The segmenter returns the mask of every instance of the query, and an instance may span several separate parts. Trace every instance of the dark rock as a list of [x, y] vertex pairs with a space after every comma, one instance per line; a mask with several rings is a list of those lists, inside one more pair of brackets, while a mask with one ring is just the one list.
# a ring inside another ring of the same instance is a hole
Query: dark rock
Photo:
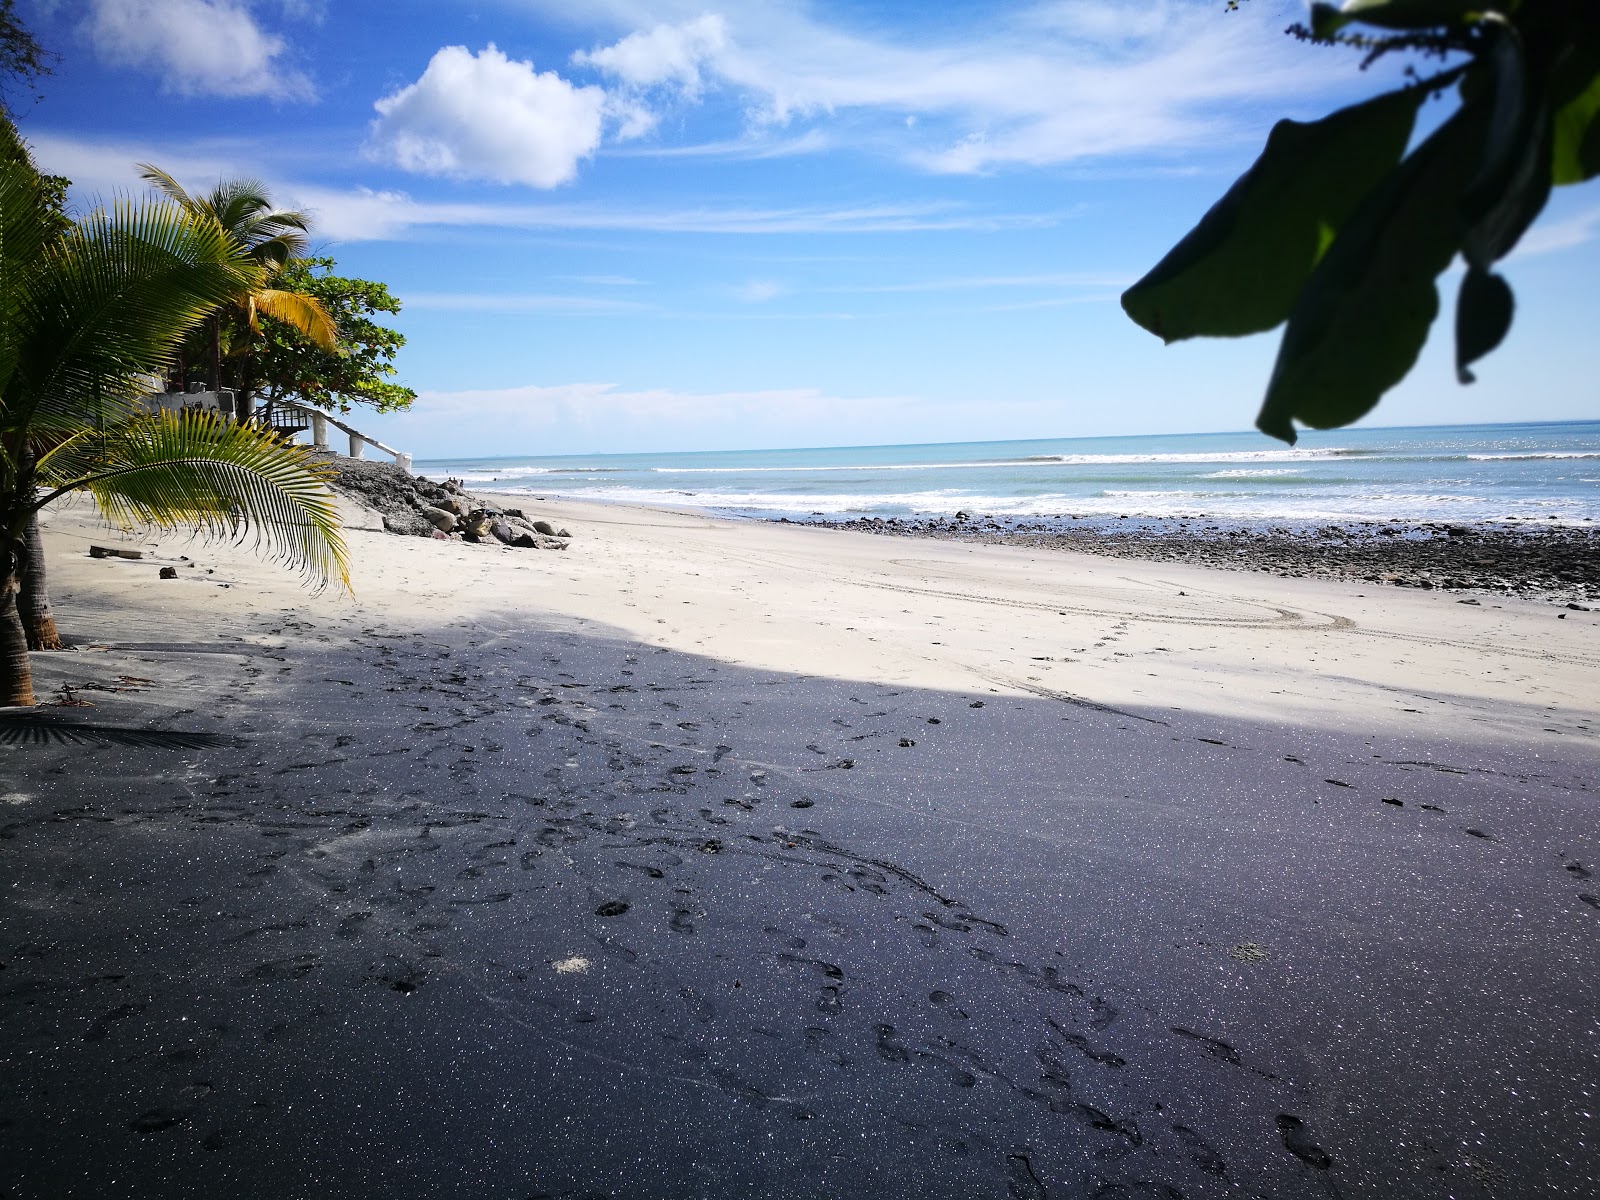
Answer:
[[532, 526], [535, 532], [549, 536], [557, 536], [557, 528], [549, 522], [543, 519], [532, 521]]
[[164, 580], [169, 579], [178, 579], [178, 571], [176, 567], [170, 566], [162, 566], [159, 571], [159, 577]]

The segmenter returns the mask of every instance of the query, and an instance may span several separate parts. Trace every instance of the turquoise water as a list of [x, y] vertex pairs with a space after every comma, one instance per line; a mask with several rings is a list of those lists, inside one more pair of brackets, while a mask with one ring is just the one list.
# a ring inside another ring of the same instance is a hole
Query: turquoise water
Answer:
[[1600, 520], [1600, 421], [1594, 422], [1311, 431], [1292, 449], [1253, 433], [1094, 438], [728, 452], [495, 458], [417, 462], [419, 474], [464, 478], [469, 486], [497, 492], [700, 508], [748, 516], [827, 517], [945, 515], [961, 510], [998, 516], [1206, 517], [1246, 523], [1395, 519], [1460, 521], [1531, 520], [1577, 523]]

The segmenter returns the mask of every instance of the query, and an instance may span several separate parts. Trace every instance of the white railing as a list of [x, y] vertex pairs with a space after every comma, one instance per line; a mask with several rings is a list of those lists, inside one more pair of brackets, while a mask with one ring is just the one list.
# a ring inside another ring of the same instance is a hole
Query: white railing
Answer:
[[348, 435], [349, 458], [363, 459], [368, 446], [391, 456], [397, 466], [410, 473], [413, 458], [410, 454], [395, 449], [361, 432], [329, 412], [299, 402], [279, 401], [273, 406], [280, 411], [300, 413], [310, 418], [314, 449], [329, 451], [328, 426], [332, 425]]
[[[328, 428], [330, 424], [348, 435], [348, 457], [363, 460], [368, 446], [392, 457], [396, 465], [410, 473], [413, 457], [361, 432], [330, 412], [299, 402], [282, 400], [271, 402], [262, 410], [249, 415], [252, 420], [260, 420], [263, 414], [300, 414], [309, 419], [315, 449], [329, 451]], [[212, 391], [200, 386], [193, 386], [183, 392], [152, 391], [143, 398], [146, 411], [200, 409], [216, 413], [225, 418], [236, 417], [235, 394], [231, 389]]]

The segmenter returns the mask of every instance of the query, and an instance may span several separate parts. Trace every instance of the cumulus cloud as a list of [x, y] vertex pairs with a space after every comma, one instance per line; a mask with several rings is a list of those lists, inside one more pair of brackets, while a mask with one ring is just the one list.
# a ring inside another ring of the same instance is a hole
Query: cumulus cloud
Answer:
[[718, 14], [707, 14], [680, 25], [663, 24], [629, 34], [613, 45], [573, 54], [573, 63], [601, 70], [635, 89], [673, 84], [687, 95], [698, 96], [703, 85], [702, 67], [727, 46], [726, 20]]
[[575, 85], [553, 72], [537, 72], [530, 61], [511, 60], [492, 44], [476, 55], [463, 46], [444, 47], [435, 54], [420, 78], [374, 104], [379, 116], [372, 126], [370, 152], [411, 172], [553, 188], [574, 178], [580, 162], [594, 153], [600, 143], [609, 101], [603, 88]]
[[100, 59], [113, 64], [153, 69], [162, 79], [164, 90], [185, 95], [254, 96], [301, 101], [315, 99], [315, 90], [308, 77], [282, 63], [287, 47], [283, 39], [262, 29], [245, 0], [93, 0], [83, 28]]

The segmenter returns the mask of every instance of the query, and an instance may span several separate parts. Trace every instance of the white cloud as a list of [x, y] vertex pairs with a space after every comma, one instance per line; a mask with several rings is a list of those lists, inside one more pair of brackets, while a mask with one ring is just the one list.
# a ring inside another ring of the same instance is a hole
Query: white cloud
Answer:
[[702, 67], [727, 47], [726, 20], [720, 15], [706, 14], [681, 25], [659, 24], [652, 28], [631, 33], [613, 45], [590, 51], [579, 51], [572, 56], [575, 64], [596, 68], [637, 89], [672, 84], [688, 96], [697, 96], [703, 87]]
[[307, 102], [316, 96], [309, 78], [281, 63], [287, 49], [284, 40], [260, 27], [246, 0], [92, 0], [83, 28], [100, 59], [114, 64], [146, 68], [159, 75], [165, 90], [185, 95], [258, 96]]
[[771, 280], [751, 280], [737, 289], [737, 296], [744, 302], [754, 304], [764, 303], [785, 294], [788, 289], [781, 283]]
[[553, 72], [536, 72], [531, 62], [511, 60], [492, 44], [476, 56], [460, 45], [439, 49], [419, 80], [376, 102], [379, 119], [372, 124], [371, 152], [414, 173], [476, 179], [551, 188], [574, 179], [580, 161], [592, 155], [600, 143], [608, 96], [600, 87], [574, 85]]
[[[317, 237], [346, 242], [414, 239], [436, 229], [492, 229], [733, 234], [878, 233], [1046, 228], [1060, 222], [1068, 213], [978, 213], [943, 203], [914, 203], [829, 207], [823, 206], [687, 208], [623, 208], [584, 204], [537, 204], [425, 201], [398, 190], [337, 189], [280, 177], [269, 171], [266, 181], [276, 202], [311, 214]], [[73, 179], [75, 200], [82, 202], [98, 194], [144, 190], [133, 164], [156, 162], [187, 186], [204, 188], [223, 176], [258, 175], [268, 147], [183, 145], [144, 141], [115, 142], [86, 141], [58, 134], [36, 133], [29, 137], [41, 168]]]
[[650, 307], [639, 302], [558, 294], [514, 293], [438, 293], [420, 292], [406, 294], [405, 303], [408, 310], [421, 310], [510, 314], [611, 315], [623, 312], [637, 312]]
[[[374, 436], [428, 458], [491, 456], [510, 446], [536, 447], [548, 454], [585, 453], [603, 445], [608, 452], [655, 452], [787, 445], [804, 446], [902, 440], [908, 427], [930, 434], [930, 440], [957, 440], [971, 430], [970, 405], [911, 395], [839, 395], [812, 386], [710, 392], [658, 387], [625, 388], [613, 383], [583, 382], [462, 391], [423, 390], [408, 413], [366, 418]], [[1006, 429], [1036, 430], [1059, 418], [1060, 401], [1053, 399], [996, 399], [984, 405], [985, 419]], [[671, 503], [670, 488], [693, 489], [693, 475], [664, 478], [661, 502]], [[559, 489], [558, 478], [538, 481], [534, 484]]]
[[936, 203], [847, 207], [628, 209], [592, 205], [449, 203], [421, 201], [397, 191], [336, 191], [319, 187], [287, 185], [275, 192], [286, 203], [314, 214], [319, 232], [338, 241], [399, 240], [426, 229], [457, 228], [735, 234], [871, 233], [1038, 228], [1056, 224], [1055, 215], [976, 214]]
[[945, 278], [899, 283], [857, 285], [828, 289], [839, 292], [862, 293], [907, 293], [1022, 288], [1125, 288], [1138, 276], [1134, 273], [1069, 272], [1013, 276], [976, 276]]
[[1536, 225], [1521, 239], [1510, 260], [1558, 252], [1579, 247], [1600, 236], [1600, 206], [1559, 219]]
[[[669, 388], [623, 389], [612, 383], [586, 382], [551, 386], [531, 385], [499, 389], [460, 391], [422, 391], [410, 412], [373, 422], [375, 434], [394, 445], [429, 448], [428, 455], [443, 456], [459, 453], [493, 453], [495, 445], [545, 445], [556, 453], [580, 450], [602, 438], [619, 449], [689, 449], [725, 440], [730, 430], [757, 429], [781, 438], [815, 438], [818, 427], [847, 427], [867, 414], [905, 416], [918, 411], [919, 401], [909, 397], [841, 397], [812, 388], [711, 392], [680, 391]], [[481, 431], [494, 430], [493, 438], [486, 441]]]
[[[805, 0], [747, 0], [721, 14], [703, 12], [703, 0], [592, 0], [587, 17], [632, 30], [616, 41], [573, 57], [635, 90], [674, 88], [693, 100], [710, 82], [741, 99], [754, 134], [797, 121], [831, 122], [852, 140], [936, 173], [974, 173], [1009, 164], [1034, 166], [1140, 153], [1203, 150], [1219, 138], [1242, 134], [1249, 102], [1268, 100], [1302, 105], [1336, 91], [1364, 87], [1346, 60], [1299, 46], [1280, 35], [1285, 23], [1304, 14], [1297, 0], [1264, 0], [1231, 14], [1195, 0], [1041, 0], [922, 20], [900, 29], [860, 28], [825, 22]], [[556, 15], [558, 0], [526, 0]]]

